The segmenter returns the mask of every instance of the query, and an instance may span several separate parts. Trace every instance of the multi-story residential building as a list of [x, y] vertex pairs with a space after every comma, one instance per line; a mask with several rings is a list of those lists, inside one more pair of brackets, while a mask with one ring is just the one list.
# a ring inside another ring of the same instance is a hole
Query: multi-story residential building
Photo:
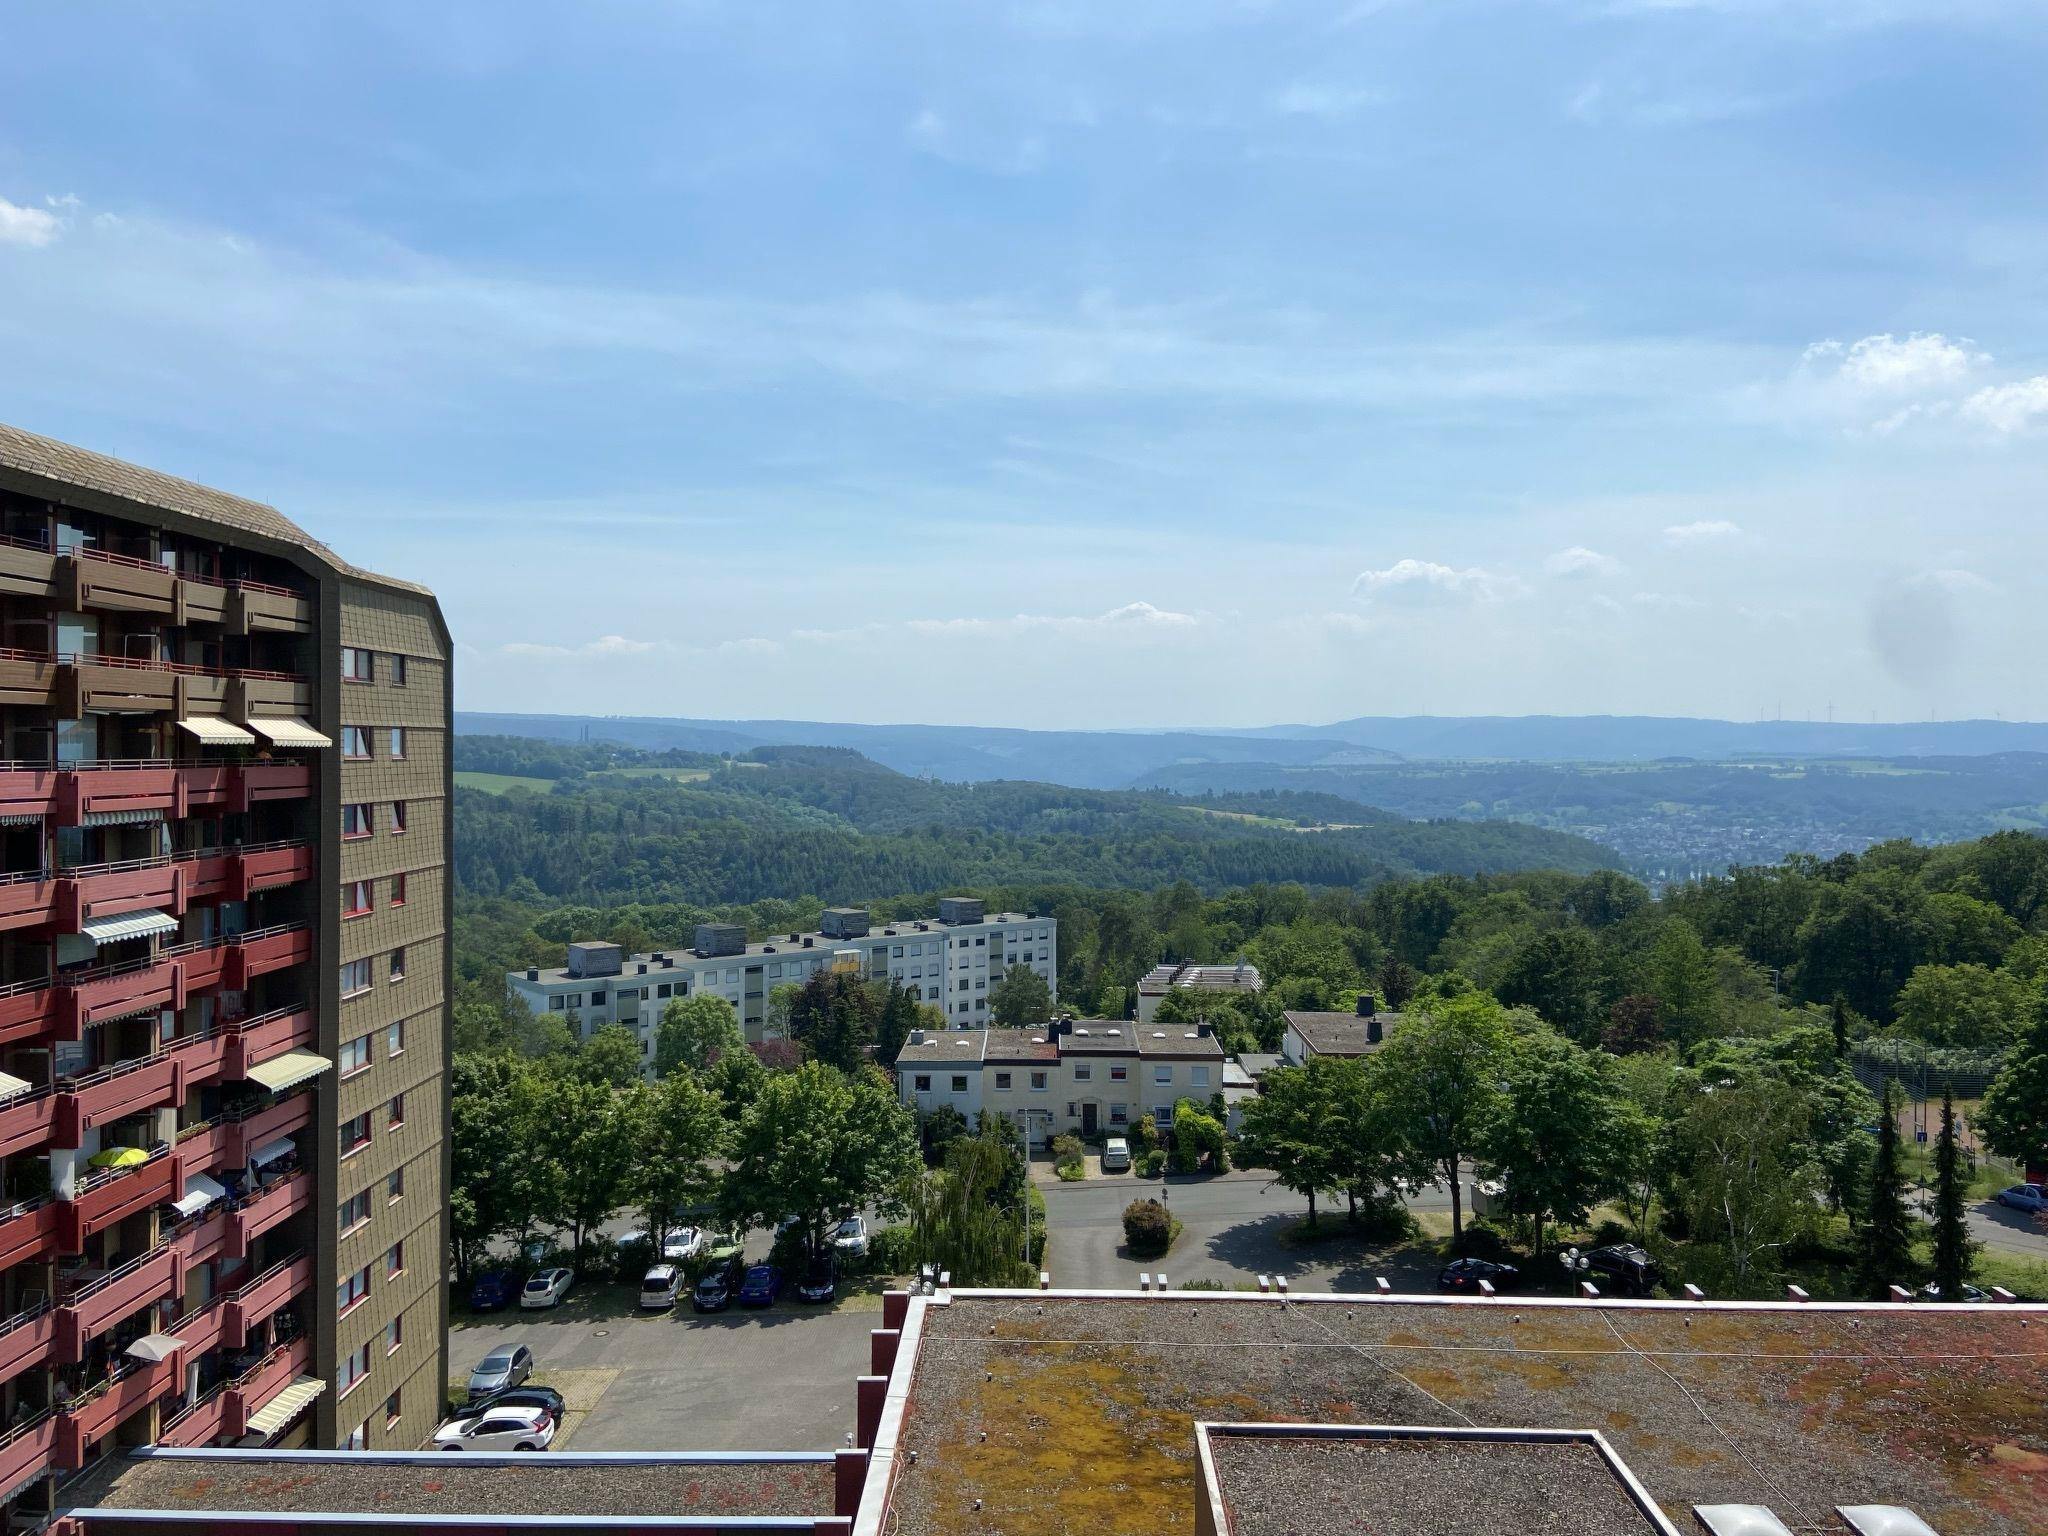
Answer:
[[1170, 1129], [1174, 1104], [1187, 1097], [1206, 1105], [1223, 1087], [1224, 1052], [1209, 1026], [1059, 1019], [1042, 1029], [981, 1029], [964, 1032], [915, 1032], [897, 1057], [896, 1070], [900, 1098], [921, 1116], [946, 1105], [973, 1122], [984, 1109], [1027, 1127], [1034, 1142], [1060, 1134], [1117, 1135], [1142, 1115], [1150, 1115], [1159, 1129]]
[[1166, 996], [1174, 992], [1249, 995], [1256, 995], [1262, 989], [1262, 980], [1257, 967], [1241, 960], [1233, 965], [1210, 965], [1162, 963], [1147, 973], [1138, 983], [1138, 1021], [1150, 1024]]
[[752, 943], [737, 925], [700, 924], [692, 948], [626, 956], [617, 944], [570, 944], [567, 966], [507, 973], [507, 987], [535, 1013], [572, 1016], [581, 1035], [613, 1022], [636, 1029], [647, 1060], [662, 1010], [673, 999], [699, 995], [723, 996], [737, 1011], [750, 1043], [766, 1039], [768, 995], [779, 985], [799, 984], [833, 966], [902, 985], [918, 1000], [940, 1006], [957, 1029], [988, 1022], [988, 992], [1014, 964], [1026, 966], [1056, 990], [1057, 924], [1050, 916], [1013, 913], [986, 914], [981, 901], [944, 897], [936, 919], [903, 921], [876, 928], [864, 909], [829, 909], [817, 931]]
[[0, 426], [0, 1200], [0, 1497], [12, 1517], [46, 1508], [48, 1482], [110, 1448], [140, 1443], [416, 1447], [432, 1432], [444, 1394], [450, 643], [431, 593], [348, 565], [270, 507]]

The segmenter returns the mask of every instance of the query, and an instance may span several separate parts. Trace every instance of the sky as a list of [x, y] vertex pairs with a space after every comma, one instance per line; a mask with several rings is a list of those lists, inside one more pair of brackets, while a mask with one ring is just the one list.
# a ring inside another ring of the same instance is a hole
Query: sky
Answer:
[[433, 585], [458, 639], [457, 705], [480, 710], [1077, 727], [1240, 726], [1374, 714], [1613, 713], [1845, 719], [2048, 717], [2048, 7], [2035, 0], [899, 0], [619, 0], [175, 5], [86, 1], [8, 8], [0, 54], [0, 420], [274, 503], [352, 560]]

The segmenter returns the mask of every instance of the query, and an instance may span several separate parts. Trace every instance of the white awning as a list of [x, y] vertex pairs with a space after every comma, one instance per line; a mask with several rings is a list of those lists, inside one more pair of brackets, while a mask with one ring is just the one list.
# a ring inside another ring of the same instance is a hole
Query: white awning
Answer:
[[159, 910], [144, 909], [109, 917], [84, 919], [80, 925], [81, 934], [96, 944], [177, 932], [179, 925], [176, 919]]
[[9, 1100], [30, 1090], [34, 1085], [28, 1081], [4, 1072], [0, 1072], [0, 1101]]
[[269, 1436], [282, 1430], [317, 1399], [326, 1386], [325, 1380], [309, 1377], [299, 1377], [248, 1417], [247, 1426], [249, 1432]]
[[263, 1166], [280, 1159], [295, 1151], [295, 1143], [291, 1137], [281, 1137], [261, 1145], [252, 1152], [249, 1159], [249, 1165], [253, 1168]]
[[130, 809], [132, 810], [86, 811], [81, 822], [86, 826], [99, 826], [156, 823], [164, 820], [164, 812], [159, 809]]
[[278, 746], [304, 748], [327, 748], [333, 745], [332, 740], [300, 719], [284, 717], [251, 719], [249, 727]]
[[248, 1069], [247, 1077], [275, 1093], [318, 1075], [332, 1066], [331, 1060], [315, 1052], [302, 1048], [295, 1048]]
[[183, 1341], [172, 1335], [160, 1333], [151, 1333], [138, 1338], [129, 1345], [125, 1353], [130, 1357], [152, 1363], [159, 1363], [169, 1358], [174, 1351], [182, 1347]]
[[242, 727], [217, 717], [197, 716], [177, 721], [178, 727], [192, 735], [203, 745], [226, 746], [246, 746], [254, 744], [256, 737]]
[[0, 825], [9, 826], [39, 825], [45, 818], [45, 813], [39, 812], [0, 813]]
[[183, 1195], [172, 1203], [180, 1215], [189, 1217], [203, 1210], [213, 1202], [226, 1198], [227, 1192], [223, 1186], [206, 1174], [201, 1173], [188, 1176]]

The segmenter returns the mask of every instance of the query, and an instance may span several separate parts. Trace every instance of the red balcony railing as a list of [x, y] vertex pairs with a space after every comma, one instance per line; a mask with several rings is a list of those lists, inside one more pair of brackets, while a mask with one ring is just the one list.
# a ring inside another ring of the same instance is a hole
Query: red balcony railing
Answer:
[[54, 1464], [59, 1416], [51, 1409], [0, 1435], [0, 1500], [10, 1497], [23, 1486], [51, 1470]]
[[257, 1277], [225, 1297], [219, 1342], [230, 1348], [242, 1348], [252, 1326], [262, 1321], [310, 1285], [313, 1274], [312, 1256], [301, 1252], [273, 1265]]
[[191, 1268], [226, 1254], [233, 1213], [225, 1203], [216, 1203], [198, 1214], [181, 1220], [164, 1229], [161, 1240], [177, 1249], [185, 1268]]
[[67, 1471], [81, 1470], [87, 1463], [92, 1447], [138, 1410], [176, 1390], [183, 1379], [183, 1350], [178, 1350], [160, 1363], [126, 1359], [102, 1382], [58, 1410], [58, 1431], [55, 1452], [56, 1465]]
[[94, 812], [159, 811], [172, 821], [201, 812], [245, 812], [255, 803], [307, 798], [312, 791], [313, 765], [298, 761], [234, 763], [177, 763], [170, 759], [140, 759], [124, 761], [89, 761], [54, 766], [39, 763], [0, 762], [0, 814], [45, 816], [60, 826], [79, 826]]
[[182, 1254], [174, 1247], [160, 1246], [153, 1251], [105, 1273], [94, 1276], [61, 1295], [57, 1312], [56, 1346], [59, 1359], [69, 1364], [84, 1360], [88, 1341], [148, 1304], [174, 1296], [182, 1285]]
[[29, 1260], [46, 1261], [58, 1254], [64, 1220], [65, 1204], [48, 1196], [0, 1208], [0, 1271]]
[[303, 1336], [273, 1350], [229, 1385], [222, 1432], [237, 1437], [247, 1433], [249, 1417], [311, 1367], [311, 1339]]
[[166, 1143], [158, 1143], [144, 1163], [122, 1168], [96, 1170], [76, 1185], [70, 1199], [57, 1202], [63, 1215], [61, 1235], [67, 1252], [81, 1252], [86, 1238], [151, 1205], [175, 1200], [182, 1192], [180, 1161]]
[[191, 1403], [165, 1419], [159, 1429], [158, 1442], [161, 1446], [177, 1448], [207, 1446], [222, 1434], [230, 1384], [222, 1381]]
[[155, 908], [181, 915], [190, 900], [246, 899], [249, 894], [311, 877], [313, 862], [312, 845], [299, 839], [199, 850], [73, 867], [54, 871], [26, 871], [0, 876], [0, 930], [53, 922], [66, 932], [76, 932], [84, 920]]
[[0, 1383], [10, 1380], [24, 1370], [45, 1365], [51, 1360], [56, 1329], [55, 1305], [46, 1299], [0, 1322]]
[[53, 1144], [65, 1147], [80, 1147], [86, 1131], [138, 1113], [181, 1103], [184, 1096], [183, 1062], [177, 1054], [161, 1054], [136, 1059], [82, 1076], [60, 1080], [56, 1094], [56, 1113], [52, 1129]]
[[230, 1033], [221, 1072], [222, 1079], [232, 1081], [248, 1077], [251, 1069], [293, 1048], [313, 1044], [316, 1028], [312, 1011], [304, 1005], [293, 1005], [224, 1027]]
[[251, 1194], [234, 1203], [230, 1213], [227, 1251], [230, 1257], [246, 1257], [251, 1246], [257, 1238], [306, 1208], [310, 1204], [311, 1175], [303, 1170]]

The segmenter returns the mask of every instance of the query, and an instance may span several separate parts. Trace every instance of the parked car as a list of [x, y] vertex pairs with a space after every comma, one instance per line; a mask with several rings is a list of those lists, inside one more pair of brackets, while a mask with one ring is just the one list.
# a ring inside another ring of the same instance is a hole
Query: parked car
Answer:
[[796, 1291], [798, 1299], [807, 1302], [830, 1302], [836, 1297], [837, 1264], [835, 1253], [830, 1249], [811, 1260], [797, 1284]]
[[533, 1451], [546, 1449], [556, 1434], [557, 1422], [543, 1406], [494, 1406], [472, 1416], [455, 1418], [442, 1425], [433, 1438], [435, 1447], [442, 1450]]
[[1480, 1280], [1488, 1281], [1497, 1291], [1519, 1288], [1521, 1278], [1515, 1266], [1470, 1257], [1453, 1260], [1441, 1270], [1437, 1279], [1438, 1290], [1478, 1294]]
[[674, 1305], [681, 1277], [679, 1269], [673, 1264], [663, 1263], [650, 1268], [644, 1276], [639, 1297], [639, 1307], [644, 1310], [664, 1310]]
[[713, 1312], [723, 1310], [734, 1298], [744, 1281], [747, 1271], [743, 1258], [737, 1251], [722, 1259], [715, 1259], [700, 1278], [692, 1293], [692, 1308], [698, 1312]]
[[738, 1291], [737, 1300], [742, 1307], [764, 1308], [772, 1305], [779, 1295], [784, 1279], [781, 1268], [770, 1264], [759, 1264], [747, 1269]]
[[1101, 1158], [1101, 1168], [1104, 1173], [1129, 1171], [1131, 1165], [1131, 1155], [1127, 1137], [1111, 1137], [1106, 1140]]
[[705, 1244], [700, 1256], [714, 1264], [730, 1261], [742, 1255], [744, 1246], [742, 1237], [734, 1234], [711, 1231], [705, 1231]]
[[2036, 1213], [2048, 1210], [2048, 1187], [2023, 1183], [1999, 1191], [1995, 1198], [1999, 1204], [2025, 1212]]
[[[671, 1231], [663, 1240], [659, 1257], [662, 1262], [682, 1264], [694, 1259], [703, 1251], [706, 1235], [698, 1228], [686, 1227]], [[617, 1246], [623, 1253], [645, 1244], [651, 1249], [652, 1241], [649, 1233], [643, 1229], [636, 1229], [619, 1237]]]
[[522, 1385], [533, 1372], [533, 1355], [525, 1345], [503, 1344], [491, 1350], [478, 1364], [469, 1376], [468, 1393], [473, 1399]]
[[563, 1300], [574, 1281], [574, 1271], [564, 1266], [540, 1271], [529, 1278], [520, 1295], [520, 1308], [533, 1310], [553, 1308]]
[[865, 1257], [868, 1250], [869, 1236], [866, 1220], [861, 1215], [853, 1214], [843, 1219], [834, 1232], [833, 1247], [839, 1254], [849, 1258]]
[[1642, 1247], [1632, 1244], [1617, 1244], [1589, 1250], [1578, 1256], [1583, 1262], [1579, 1272], [1601, 1276], [1611, 1288], [1633, 1296], [1648, 1296], [1662, 1274], [1661, 1269]]
[[529, 1382], [521, 1386], [507, 1389], [468, 1401], [458, 1416], [474, 1417], [489, 1409], [501, 1407], [533, 1407], [545, 1410], [558, 1426], [566, 1413], [566, 1403], [561, 1393], [552, 1388]]
[[[1966, 1283], [1960, 1287], [1960, 1292], [1956, 1300], [1962, 1303], [1988, 1302], [1991, 1298], [1988, 1293], [1980, 1288]], [[1923, 1300], [1938, 1302], [1944, 1300], [1941, 1289], [1938, 1285], [1929, 1284], [1921, 1288], [1919, 1295]]]
[[517, 1292], [516, 1279], [510, 1270], [495, 1270], [478, 1275], [473, 1283], [469, 1298], [471, 1309], [478, 1311], [488, 1311], [501, 1309], [511, 1304]]

